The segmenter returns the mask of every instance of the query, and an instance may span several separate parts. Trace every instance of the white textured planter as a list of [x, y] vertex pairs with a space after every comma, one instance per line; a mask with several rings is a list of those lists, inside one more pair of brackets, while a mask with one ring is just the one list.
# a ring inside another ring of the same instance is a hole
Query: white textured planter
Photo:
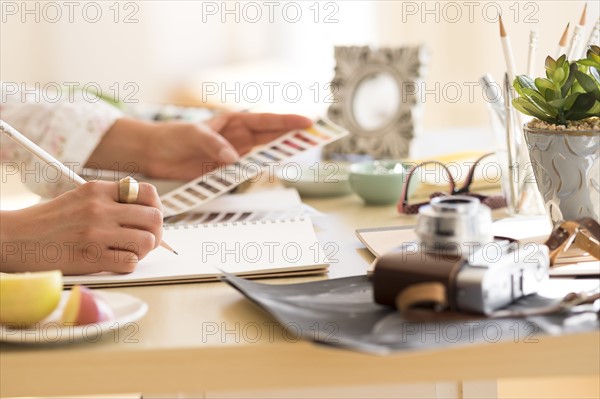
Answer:
[[572, 220], [590, 216], [600, 223], [600, 131], [559, 131], [532, 129], [525, 126], [524, 130], [530, 156], [537, 182], [538, 188], [544, 200], [546, 209], [555, 225], [564, 220]]

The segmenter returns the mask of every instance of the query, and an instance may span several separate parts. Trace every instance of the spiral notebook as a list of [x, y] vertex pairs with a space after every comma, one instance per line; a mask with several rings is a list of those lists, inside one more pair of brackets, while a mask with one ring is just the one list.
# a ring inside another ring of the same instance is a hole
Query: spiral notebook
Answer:
[[163, 239], [168, 242], [179, 252], [178, 256], [160, 247], [151, 252], [148, 256], [139, 262], [134, 272], [126, 274], [101, 273], [83, 276], [64, 276], [64, 285], [82, 284], [95, 287], [105, 287], [164, 284], [182, 282], [216, 281], [223, 271], [250, 278], [313, 274], [324, 273], [327, 269], [328, 265], [309, 218], [299, 217], [286, 219], [186, 225], [165, 226]]

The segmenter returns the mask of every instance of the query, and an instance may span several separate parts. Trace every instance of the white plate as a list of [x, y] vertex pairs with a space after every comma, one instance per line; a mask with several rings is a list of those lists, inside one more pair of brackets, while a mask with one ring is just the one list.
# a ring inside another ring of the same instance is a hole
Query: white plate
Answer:
[[[63, 326], [60, 322], [60, 317], [62, 313], [70, 292], [64, 290], [59, 304], [52, 314], [42, 321], [26, 328], [17, 328], [0, 324], [0, 341], [24, 344], [40, 344], [67, 343], [81, 341], [96, 342], [106, 337], [122, 340], [126, 339], [127, 332], [137, 331], [138, 327], [134, 322], [138, 320], [146, 314], [148, 306], [145, 302], [136, 297], [119, 292], [94, 290], [95, 294], [99, 296], [113, 311], [114, 317], [107, 321], [79, 326]], [[126, 331], [118, 333], [122, 328]]]

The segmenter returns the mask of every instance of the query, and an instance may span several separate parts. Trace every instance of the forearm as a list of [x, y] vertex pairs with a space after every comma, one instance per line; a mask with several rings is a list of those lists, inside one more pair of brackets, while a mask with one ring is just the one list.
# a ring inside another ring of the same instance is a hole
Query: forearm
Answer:
[[16, 239], [11, 232], [11, 226], [15, 226], [15, 217], [18, 217], [18, 211], [0, 211], [0, 272], [16, 272], [21, 270], [21, 266], [19, 260], [20, 249]]
[[147, 174], [148, 166], [151, 161], [152, 148], [152, 139], [155, 133], [158, 129], [159, 124], [126, 118], [121, 118], [116, 121], [103, 137], [88, 159], [85, 166], [90, 168], [110, 170], [119, 170], [129, 172], [135, 171], [143, 174]]

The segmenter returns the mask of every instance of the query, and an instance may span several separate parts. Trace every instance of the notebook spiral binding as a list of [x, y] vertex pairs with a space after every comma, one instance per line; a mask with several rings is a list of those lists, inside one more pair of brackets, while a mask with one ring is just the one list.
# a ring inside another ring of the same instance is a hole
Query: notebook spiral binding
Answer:
[[163, 225], [164, 230], [174, 230], [185, 229], [183, 230], [193, 229], [215, 227], [227, 227], [241, 225], [251, 225], [285, 223], [300, 221], [303, 221], [307, 218], [303, 216], [298, 216], [300, 217], [295, 217], [263, 220], [249, 221], [224, 222], [220, 223], [198, 223], [182, 225]]

